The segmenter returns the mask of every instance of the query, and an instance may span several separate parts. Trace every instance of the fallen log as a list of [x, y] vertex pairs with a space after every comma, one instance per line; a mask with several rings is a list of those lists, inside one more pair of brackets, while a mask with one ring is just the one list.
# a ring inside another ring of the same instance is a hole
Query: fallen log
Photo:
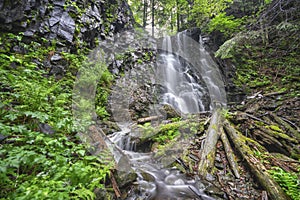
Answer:
[[223, 144], [227, 159], [235, 177], [239, 179], [240, 177], [240, 175], [238, 169], [238, 165], [237, 163], [231, 147], [228, 139], [226, 134], [223, 129], [222, 127], [221, 130], [221, 139], [223, 143]]
[[279, 124], [280, 124], [288, 130], [291, 134], [290, 136], [294, 136], [299, 142], [300, 139], [300, 134], [299, 130], [296, 130], [290, 126], [291, 125], [273, 113], [271, 112], [269, 113], [272, 118]]
[[267, 192], [270, 198], [270, 199], [277, 200], [289, 200], [290, 198], [286, 195], [282, 189], [266, 170], [266, 169], [262, 163], [254, 156], [251, 149], [247, 144], [247, 138], [244, 136], [233, 127], [228, 120], [225, 120], [224, 125], [224, 127], [227, 133], [234, 144], [235, 148], [239, 151], [240, 155], [245, 159], [252, 172], [257, 179], [261, 185]]
[[217, 141], [219, 140], [223, 123], [223, 119], [221, 111], [221, 109], [216, 109], [213, 114], [211, 118], [210, 124], [207, 131], [207, 135], [204, 144], [199, 152], [200, 162], [199, 160], [198, 169], [198, 173], [204, 177], [209, 173], [211, 172], [214, 166], [216, 147]]
[[150, 117], [140, 118], [136, 121], [138, 122], [136, 123], [141, 124], [152, 121], [153, 120], [157, 120], [163, 116], [148, 116]]

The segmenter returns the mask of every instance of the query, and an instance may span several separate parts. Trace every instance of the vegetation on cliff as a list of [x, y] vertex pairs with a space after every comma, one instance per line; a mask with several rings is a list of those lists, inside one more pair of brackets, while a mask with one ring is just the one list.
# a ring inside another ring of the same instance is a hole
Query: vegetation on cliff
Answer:
[[[0, 3], [1, 14], [0, 57], [0, 199], [84, 199], [109, 198], [113, 195], [106, 196], [105, 190], [114, 165], [104, 150], [98, 157], [90, 154], [91, 147], [81, 142], [73, 125], [72, 103], [72, 94], [76, 74], [81, 67], [88, 64], [87, 54], [101, 40], [105, 40], [115, 33], [132, 26], [133, 20], [126, 1], [112, 1], [108, 3], [101, 1], [52, 1], [48, 4], [29, 3], [25, 1]], [[224, 79], [229, 80], [226, 88], [246, 98], [241, 102], [237, 102], [225, 113], [221, 112], [222, 120], [219, 126], [211, 125], [208, 132], [220, 130], [219, 139], [240, 153], [235, 155], [228, 149], [228, 158], [233, 166], [235, 156], [241, 156], [257, 175], [257, 179], [273, 178], [290, 198], [299, 200], [299, 158], [299, 108], [300, 40], [299, 36], [300, 22], [300, 2], [296, 0], [280, 0], [234, 1], [230, 0], [212, 1], [196, 0], [186, 1], [182, 0], [172, 1], [167, 0], [145, 1], [130, 1], [137, 22], [146, 27], [151, 20], [151, 27], [167, 27], [167, 31], [174, 32], [196, 26], [200, 26], [204, 35], [209, 35], [219, 63], [224, 69]], [[142, 126], [145, 132], [158, 132], [149, 139], [156, 145], [152, 148], [163, 153], [164, 147], [178, 137], [179, 126], [184, 129], [187, 122], [177, 118], [171, 122], [154, 128], [149, 123]], [[96, 119], [108, 119], [110, 114], [107, 105], [111, 84], [115, 77], [107, 68], [97, 85], [96, 106]], [[139, 49], [115, 58], [122, 67], [131, 62], [132, 56], [138, 64], [154, 60], [152, 52], [141, 53]], [[187, 158], [189, 153], [185, 152], [183, 159], [186, 172], [206, 170], [213, 173], [217, 171], [214, 155], [210, 157], [213, 164], [199, 170], [198, 166], [200, 157]], [[200, 125], [193, 121], [188, 128], [202, 139], [195, 140], [192, 148], [201, 147], [206, 122], [200, 120]], [[219, 153], [214, 146], [220, 146], [217, 139], [211, 150]], [[224, 136], [224, 130], [233, 144], [229, 144]], [[230, 196], [230, 189], [224, 185], [226, 193]], [[208, 164], [202, 158], [200, 166]], [[234, 88], [229, 85], [230, 81], [234, 82]], [[230, 167], [241, 171], [241, 167]]]

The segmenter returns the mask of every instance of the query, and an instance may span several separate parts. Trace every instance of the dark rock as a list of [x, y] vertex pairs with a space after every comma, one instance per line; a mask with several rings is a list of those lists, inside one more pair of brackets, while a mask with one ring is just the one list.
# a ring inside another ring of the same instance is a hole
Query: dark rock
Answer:
[[110, 134], [112, 134], [116, 132], [121, 131], [121, 129], [120, 128], [116, 122], [108, 121], [99, 121], [101, 120], [97, 121], [97, 124], [99, 124], [103, 130], [107, 135]]
[[13, 49], [14, 52], [17, 53], [21, 54], [25, 54], [25, 50], [24, 47], [20, 46], [14, 46]]
[[124, 171], [118, 171], [115, 173], [118, 184], [119, 187], [121, 188], [125, 188], [127, 186], [132, 184], [137, 178], [137, 174], [135, 172], [131, 171], [132, 172]]
[[207, 173], [207, 174], [205, 178], [206, 180], [211, 182], [216, 180], [216, 177], [214, 175]]
[[33, 37], [35, 33], [35, 31], [33, 30], [28, 30], [24, 32], [24, 36], [29, 37]]
[[193, 39], [198, 42], [199, 40], [199, 38], [201, 34], [201, 29], [196, 27], [194, 28], [192, 28], [185, 31], [185, 34]]
[[38, 126], [41, 132], [46, 134], [50, 134], [50, 135], [55, 133], [55, 132], [51, 126], [45, 123], [40, 123]]
[[59, 7], [54, 7], [54, 9], [51, 14], [51, 17], [49, 19], [49, 26], [52, 27], [56, 24], [58, 24], [60, 22], [62, 15], [63, 11], [64, 12], [63, 8]]
[[65, 3], [65, 0], [55, 0], [53, 3], [54, 5], [63, 7]]
[[181, 116], [182, 115], [169, 104], [164, 104], [160, 109], [161, 112], [165, 113], [166, 117], [169, 118], [176, 118]]
[[54, 65], [51, 67], [50, 74], [51, 75], [57, 75], [55, 76], [60, 75], [64, 75], [65, 71], [64, 67], [60, 65]]
[[[1, 6], [0, 18], [0, 22], [4, 23], [6, 25], [10, 23], [12, 24], [16, 22], [21, 20], [24, 16], [25, 7], [26, 7], [24, 0], [22, 1], [4, 1]], [[1, 27], [1, 29], [6, 29], [3, 27]]]
[[63, 38], [67, 40], [68, 42], [72, 43], [74, 33], [75, 29], [75, 22], [72, 17], [71, 18], [67, 12], [64, 12], [62, 15], [60, 22], [60, 25], [58, 31], [58, 35]]
[[8, 137], [1, 134], [0, 135], [0, 142], [1, 142], [5, 139]]
[[63, 59], [60, 55], [56, 54], [54, 54], [51, 58], [50, 60], [52, 64], [53, 62], [54, 64]]
[[96, 198], [94, 199], [99, 200], [109, 199], [113, 199], [115, 198], [111, 192], [109, 192], [106, 190], [102, 188], [96, 188], [94, 191], [94, 192], [96, 196]]
[[17, 66], [16, 62], [12, 62], [11, 61], [10, 66], [12, 69], [16, 69], [18, 65]]

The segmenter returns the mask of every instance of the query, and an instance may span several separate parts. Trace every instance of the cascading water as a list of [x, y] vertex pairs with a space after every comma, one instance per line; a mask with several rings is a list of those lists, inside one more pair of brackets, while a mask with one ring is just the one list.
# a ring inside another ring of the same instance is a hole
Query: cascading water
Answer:
[[[166, 92], [163, 94], [162, 103], [170, 104], [176, 109], [177, 109], [183, 113], [195, 113], [206, 110], [213, 110], [217, 103], [222, 106], [226, 106], [226, 94], [224, 84], [217, 65], [207, 51], [205, 50], [202, 38], [200, 35], [198, 48], [195, 48], [195, 41], [187, 36], [185, 32], [182, 32], [177, 34], [173, 43], [170, 36], [164, 37], [162, 47], [163, 52], [158, 56], [158, 70], [162, 84], [166, 88]], [[198, 79], [197, 81], [194, 77]]]
[[202, 85], [198, 83], [192, 75], [191, 69], [188, 63], [183, 64], [178, 53], [184, 52], [185, 40], [181, 37], [183, 33], [178, 33], [176, 39], [176, 43], [179, 47], [174, 51], [172, 48], [171, 36], [166, 36], [163, 40], [162, 48], [163, 52], [158, 57], [158, 73], [162, 82], [161, 84], [166, 88], [165, 92], [162, 96], [162, 103], [172, 105], [174, 108], [183, 113], [197, 113], [206, 110], [205, 101], [202, 100], [205, 96], [206, 90]]
[[[211, 110], [218, 106], [222, 106], [226, 105], [226, 96], [224, 86], [218, 67], [210, 56], [205, 50], [200, 36], [200, 44], [185, 35], [185, 33], [180, 33], [175, 37], [168, 36], [163, 39], [160, 56], [158, 55], [156, 68], [158, 84], [164, 88], [161, 100], [161, 104], [169, 104], [181, 113], [196, 113], [207, 110]], [[120, 125], [122, 131], [111, 134], [110, 139], [113, 143], [117, 144], [123, 153], [128, 157], [131, 166], [138, 175], [139, 192], [128, 196], [128, 200], [139, 199], [184, 199], [214, 199], [207, 195], [197, 187], [198, 181], [189, 179], [175, 169], [167, 169], [154, 159], [152, 153], [141, 153], [135, 152], [135, 144], [131, 142], [130, 134], [132, 133], [128, 124], [124, 123]]]

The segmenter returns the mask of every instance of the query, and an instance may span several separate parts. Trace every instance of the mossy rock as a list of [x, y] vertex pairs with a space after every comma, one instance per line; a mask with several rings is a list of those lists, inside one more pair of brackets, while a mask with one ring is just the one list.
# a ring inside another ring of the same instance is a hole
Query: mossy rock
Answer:
[[176, 118], [181, 117], [181, 113], [179, 112], [173, 107], [169, 104], [164, 104], [160, 109], [160, 111], [164, 113], [165, 114], [167, 118]]

